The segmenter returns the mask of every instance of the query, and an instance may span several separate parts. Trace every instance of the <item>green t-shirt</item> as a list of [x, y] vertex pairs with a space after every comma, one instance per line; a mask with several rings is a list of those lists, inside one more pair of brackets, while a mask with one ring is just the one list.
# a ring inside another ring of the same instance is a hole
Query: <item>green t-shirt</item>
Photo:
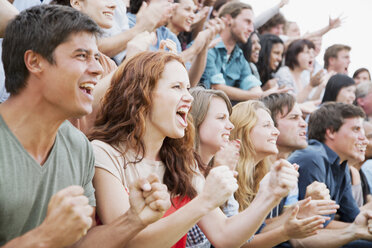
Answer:
[[23, 234], [41, 224], [46, 215], [48, 204], [52, 196], [60, 190], [71, 185], [79, 185], [83, 187], [88, 198], [90, 205], [95, 206], [95, 202], [94, 189], [92, 185], [92, 180], [94, 173], [94, 157], [90, 143], [84, 135], [67, 121], [62, 124], [59, 129], [52, 149], [46, 161], [43, 166], [37, 163], [28, 153], [7, 126], [0, 115], [0, 245], [2, 245], [10, 240]]

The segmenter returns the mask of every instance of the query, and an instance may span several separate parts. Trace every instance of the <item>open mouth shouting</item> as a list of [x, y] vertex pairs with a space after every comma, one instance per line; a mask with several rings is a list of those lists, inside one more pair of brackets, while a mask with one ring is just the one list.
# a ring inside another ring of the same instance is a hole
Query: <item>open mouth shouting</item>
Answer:
[[178, 122], [182, 125], [181, 126], [185, 127], [186, 128], [188, 124], [187, 123], [187, 115], [190, 109], [190, 106], [181, 106], [177, 111], [176, 113]]

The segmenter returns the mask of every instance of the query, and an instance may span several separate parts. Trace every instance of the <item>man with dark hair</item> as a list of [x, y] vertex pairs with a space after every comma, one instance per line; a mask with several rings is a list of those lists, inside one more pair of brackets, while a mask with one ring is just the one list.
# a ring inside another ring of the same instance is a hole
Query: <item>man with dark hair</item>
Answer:
[[[360, 211], [352, 195], [350, 179], [348, 171], [347, 160], [364, 158], [364, 154], [367, 142], [364, 134], [363, 125], [364, 112], [360, 107], [342, 103], [327, 103], [311, 114], [309, 122], [309, 145], [304, 149], [295, 151], [288, 159], [291, 163], [296, 163], [300, 166], [299, 171], [299, 198], [304, 199], [306, 191], [306, 187], [314, 181], [325, 183], [330, 192], [331, 199], [341, 206], [336, 213], [339, 217], [339, 221], [334, 220], [334, 214], [330, 215], [331, 219], [324, 231], [320, 231], [318, 235], [301, 240], [302, 245], [311, 244], [318, 247], [338, 247], [349, 243], [347, 247], [370, 247], [371, 243], [366, 241], [358, 240], [359, 239], [365, 239], [372, 240], [371, 232], [368, 223], [372, 223], [372, 214], [366, 210]], [[370, 206], [366, 205], [362, 208], [370, 209]]]
[[[89, 142], [85, 136], [68, 122], [68, 118], [86, 115], [92, 111], [93, 91], [102, 72], [102, 68], [98, 61], [99, 54], [96, 43], [100, 30], [96, 23], [87, 16], [69, 7], [44, 5], [28, 9], [20, 13], [8, 26], [5, 33], [2, 58], [4, 63], [6, 88], [11, 97], [0, 106], [0, 199], [0, 245], [7, 247], [64, 247], [72, 245], [82, 237], [92, 225], [95, 214], [95, 198], [92, 183], [94, 172], [94, 156]], [[131, 192], [131, 208], [122, 216], [109, 225], [94, 228], [74, 246], [85, 247], [113, 247], [122, 246], [150, 223], [159, 219], [170, 205], [169, 196], [165, 189], [154, 189], [153, 184], [159, 184], [159, 179], [154, 176], [139, 180]], [[161, 201], [156, 210], [147, 205], [155, 199], [142, 196], [144, 191]]]
[[350, 54], [351, 47], [346, 45], [339, 44], [335, 44], [327, 48], [324, 54], [324, 67], [328, 72], [333, 71], [337, 73], [346, 74], [348, 74], [348, 67], [350, 63]]
[[287, 159], [290, 154], [294, 151], [299, 149], [303, 149], [307, 147], [306, 132], [307, 124], [302, 117], [302, 112], [295, 100], [294, 96], [288, 93], [275, 93], [270, 95], [263, 98], [262, 100], [271, 112], [271, 116], [276, 126], [280, 132], [280, 135], [278, 136], [277, 145], [279, 151], [278, 158]]

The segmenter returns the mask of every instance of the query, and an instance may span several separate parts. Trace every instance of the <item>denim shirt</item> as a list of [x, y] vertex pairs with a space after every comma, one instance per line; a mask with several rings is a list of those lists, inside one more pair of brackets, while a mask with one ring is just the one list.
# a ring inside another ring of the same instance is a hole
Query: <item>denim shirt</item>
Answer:
[[248, 90], [253, 87], [260, 86], [261, 82], [253, 75], [250, 67], [243, 54], [242, 50], [236, 45], [235, 46], [229, 58], [228, 57], [227, 50], [222, 40], [213, 48], [208, 51], [208, 55], [207, 60], [206, 67], [201, 80], [206, 88], [210, 88], [212, 84], [224, 84], [230, 86], [236, 87], [244, 90]]
[[[180, 53], [182, 52], [181, 46], [180, 42], [175, 34], [170, 31], [169, 29], [164, 26], [162, 26], [156, 29], [157, 41], [156, 45], [150, 45], [149, 51], [155, 51], [159, 50], [160, 44], [161, 41], [164, 40], [169, 39], [175, 42], [177, 47], [177, 52]], [[127, 15], [129, 23], [129, 27], [131, 28], [135, 26], [136, 22], [136, 15], [129, 12], [128, 11]]]
[[[299, 192], [299, 199], [304, 199], [306, 192], [306, 187], [315, 181], [321, 182], [325, 183], [330, 192], [331, 199], [336, 201], [340, 206], [337, 212], [341, 219], [339, 220], [346, 222], [353, 222], [355, 218], [359, 213], [359, 209], [352, 195], [351, 182], [348, 165], [346, 161], [343, 161], [340, 165], [340, 158], [333, 150], [323, 143], [313, 139], [311, 139], [307, 148], [295, 151], [287, 160], [291, 163], [297, 163], [299, 166], [299, 178], [298, 182]], [[334, 214], [330, 215], [331, 219], [334, 219]]]

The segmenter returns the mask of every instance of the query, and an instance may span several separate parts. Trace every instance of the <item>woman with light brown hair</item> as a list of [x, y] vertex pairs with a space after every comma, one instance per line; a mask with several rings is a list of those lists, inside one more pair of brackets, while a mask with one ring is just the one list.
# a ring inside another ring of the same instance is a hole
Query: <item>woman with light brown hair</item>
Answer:
[[129, 242], [128, 247], [185, 247], [186, 232], [197, 223], [215, 247], [238, 247], [254, 233], [267, 214], [296, 183], [297, 172], [293, 170], [285, 170], [286, 179], [278, 178], [279, 170], [274, 171], [266, 183], [265, 190], [259, 191], [250, 208], [231, 218], [226, 218], [218, 207], [224, 203], [237, 188], [234, 172], [226, 166], [220, 166], [211, 170], [205, 179], [201, 173], [193, 152], [193, 143], [194, 132], [192, 123], [188, 115], [193, 99], [188, 90], [190, 86], [188, 74], [179, 56], [166, 52], [143, 52], [120, 66], [114, 75], [109, 89], [103, 99], [102, 106], [90, 138], [95, 152], [96, 173], [93, 181], [96, 191], [98, 217], [104, 224], [109, 223], [129, 209], [129, 185], [136, 179], [154, 172], [167, 187], [173, 201], [173, 205], [163, 218], [148, 226]]

